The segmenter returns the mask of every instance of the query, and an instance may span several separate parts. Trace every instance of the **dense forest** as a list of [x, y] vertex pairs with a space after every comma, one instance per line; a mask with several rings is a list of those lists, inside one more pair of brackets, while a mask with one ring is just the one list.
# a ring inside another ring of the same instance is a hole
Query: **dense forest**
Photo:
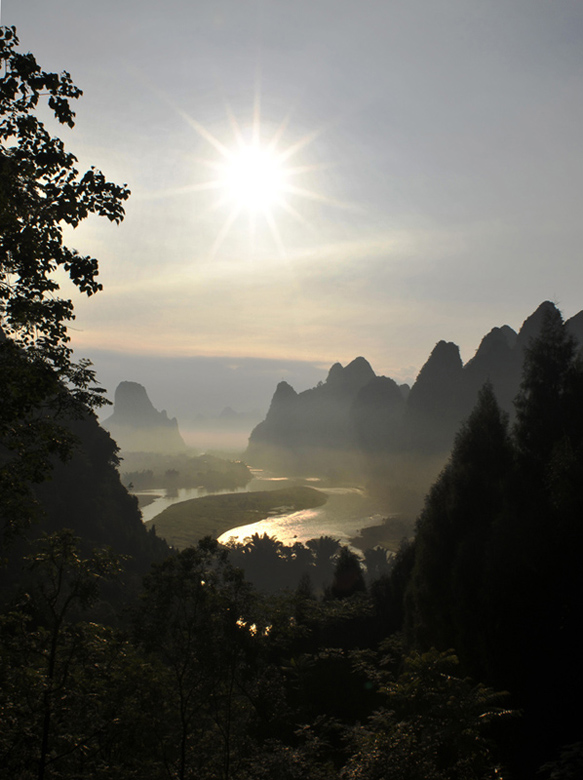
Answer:
[[83, 293], [98, 292], [96, 262], [62, 246], [61, 222], [74, 225], [92, 212], [120, 222], [127, 189], [109, 183], [94, 169], [79, 178], [72, 158], [33, 115], [42, 94], [60, 122], [74, 124], [69, 102], [80, 95], [68, 76], [44, 73], [31, 55], [19, 55], [14, 29], [1, 29], [0, 46], [4, 69], [0, 81], [0, 310], [3, 332], [0, 342], [0, 518], [2, 525], [0, 586], [0, 776], [22, 780], [58, 778], [258, 780], [460, 780], [545, 777], [559, 780], [581, 776], [583, 769], [580, 703], [583, 684], [578, 638], [583, 580], [583, 365], [557, 310], [549, 310], [539, 336], [527, 349], [512, 427], [487, 383], [457, 435], [450, 458], [428, 494], [413, 539], [392, 559], [377, 549], [363, 558], [327, 537], [286, 548], [273, 538], [255, 536], [246, 545], [223, 547], [210, 538], [176, 553], [142, 524], [136, 501], [120, 485], [116, 444], [98, 425], [93, 410], [102, 398], [90, 365], [73, 362], [66, 335], [71, 303], [59, 299], [52, 275], [59, 265]]

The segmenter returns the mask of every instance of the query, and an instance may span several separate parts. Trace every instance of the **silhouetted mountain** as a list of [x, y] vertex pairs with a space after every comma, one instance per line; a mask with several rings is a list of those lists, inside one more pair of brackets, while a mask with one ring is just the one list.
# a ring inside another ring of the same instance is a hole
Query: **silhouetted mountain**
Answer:
[[327, 386], [340, 394], [347, 395], [354, 395], [372, 379], [376, 376], [370, 365], [363, 357], [358, 357], [344, 368], [338, 363], [334, 364], [330, 370], [329, 374], [326, 381]]
[[358, 393], [351, 410], [352, 418], [356, 429], [357, 441], [360, 447], [366, 452], [376, 452], [381, 450], [401, 448], [403, 438], [403, 417], [406, 401], [401, 388], [391, 378], [374, 376]]
[[451, 342], [439, 341], [427, 361], [422, 368], [409, 394], [407, 401], [406, 427], [409, 439], [405, 444], [410, 448], [425, 450], [439, 450], [446, 446], [452, 426], [456, 425], [459, 419], [460, 407], [464, 407], [464, 398], [463, 367], [458, 346]]
[[153, 406], [144, 387], [136, 382], [123, 381], [119, 384], [115, 392], [114, 413], [102, 423], [104, 428], [109, 431], [122, 450], [131, 451], [162, 452], [177, 452], [185, 449], [185, 444], [180, 435], [176, 418], [169, 419], [165, 410], [159, 412]]
[[[326, 475], [338, 474], [342, 469], [362, 469], [362, 474], [376, 483], [385, 482], [394, 494], [396, 482], [411, 481], [412, 471], [423, 474], [423, 491], [427, 488], [426, 479], [432, 481], [448, 454], [458, 427], [474, 407], [479, 389], [489, 381], [502, 408], [512, 415], [512, 402], [519, 389], [525, 348], [539, 334], [545, 315], [555, 310], [554, 304], [545, 301], [524, 322], [518, 334], [508, 325], [493, 328], [482, 340], [473, 358], [463, 365], [457, 345], [439, 340], [412, 387], [398, 386], [392, 379], [377, 376], [365, 358], [357, 358], [344, 368], [339, 362], [332, 366], [325, 383], [299, 394], [286, 382], [279, 383], [266, 419], [251, 432], [246, 458], [253, 465], [282, 468], [300, 473], [313, 468]], [[566, 322], [569, 331], [583, 345], [583, 311]]]
[[540, 334], [541, 328], [546, 314], [557, 310], [554, 304], [549, 301], [545, 301], [525, 320], [517, 336], [515, 348], [522, 351], [529, 346], [530, 342]]
[[[360, 356], [345, 367], [338, 363], [332, 366], [325, 383], [298, 394], [287, 382], [280, 382], [273, 397], [266, 419], [252, 430], [247, 451], [247, 460], [252, 463], [268, 465], [273, 468], [302, 472], [313, 470], [324, 471], [330, 476], [339, 477], [339, 471], [345, 472], [354, 452], [359, 450], [357, 435], [351, 413], [351, 408], [358, 394], [375, 376], [370, 364]], [[350, 469], [355, 466], [350, 461]]]
[[522, 356], [517, 357], [516, 347], [517, 335], [515, 331], [505, 324], [502, 328], [493, 328], [483, 339], [474, 357], [465, 365], [464, 370], [466, 381], [467, 405], [471, 405], [485, 381], [489, 380], [492, 384], [499, 402], [504, 409], [510, 409], [512, 402], [517, 390], [522, 366]]

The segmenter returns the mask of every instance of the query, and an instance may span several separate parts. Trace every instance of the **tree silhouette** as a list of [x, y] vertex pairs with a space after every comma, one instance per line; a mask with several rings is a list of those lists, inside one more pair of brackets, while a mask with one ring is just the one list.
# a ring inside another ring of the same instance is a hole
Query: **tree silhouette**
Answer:
[[[455, 648], [466, 671], [496, 688], [508, 689], [525, 714], [513, 761], [520, 771], [533, 771], [561, 745], [573, 742], [580, 736], [581, 718], [577, 713], [583, 689], [583, 669], [579, 659], [580, 605], [583, 598], [583, 573], [580, 563], [583, 551], [583, 369], [558, 311], [548, 311], [540, 333], [527, 349], [521, 390], [516, 402], [517, 418], [511, 437], [489, 386], [482, 390], [476, 407], [458, 435], [449, 463], [431, 490], [417, 525], [413, 564], [405, 597], [405, 626], [408, 639], [418, 650]], [[553, 669], [552, 674], [541, 674], [541, 668]]]
[[528, 461], [528, 466], [537, 480], [540, 476], [540, 469], [550, 456], [554, 443], [569, 433], [572, 422], [567, 403], [575, 353], [574, 339], [566, 332], [560, 312], [554, 307], [545, 311], [540, 333], [525, 351], [522, 383], [515, 403], [517, 419], [514, 432], [520, 455]]
[[306, 542], [306, 547], [311, 550], [314, 556], [315, 572], [315, 581], [318, 587], [322, 588], [332, 580], [336, 560], [336, 556], [340, 548], [340, 542], [329, 536], [322, 536], [316, 539], [311, 539]]
[[334, 573], [334, 578], [331, 587], [331, 595], [335, 598], [346, 598], [356, 593], [365, 591], [366, 587], [360, 562], [356, 554], [346, 547], [341, 547]]
[[169, 671], [167, 699], [174, 737], [162, 746], [167, 765], [172, 767], [173, 776], [183, 779], [191, 776], [229, 779], [231, 760], [241, 734], [239, 730], [251, 708], [244, 694], [247, 650], [254, 637], [250, 615], [252, 603], [251, 592], [241, 573], [229, 564], [226, 551], [220, 551], [216, 541], [208, 538], [155, 566], [145, 579], [142, 604], [136, 619], [135, 635], [144, 651], [159, 659]]
[[380, 689], [386, 698], [384, 705], [376, 711], [365, 726], [357, 726], [353, 731], [354, 752], [341, 777], [351, 780], [468, 780], [500, 778], [500, 771], [486, 736], [487, 724], [511, 714], [503, 703], [505, 696], [459, 675], [459, 662], [454, 654], [431, 651], [423, 654], [413, 653], [405, 659], [403, 671], [396, 680], [390, 680]]
[[272, 537], [265, 533], [261, 535], [255, 533], [247, 540], [243, 550], [243, 565], [251, 580], [257, 588], [267, 591], [276, 590], [285, 583], [284, 552], [284, 546], [276, 537]]
[[60, 124], [75, 126], [71, 102], [82, 94], [69, 75], [43, 72], [32, 54], [19, 53], [15, 28], [1, 27], [0, 32], [0, 306], [0, 444], [0, 489], [5, 499], [4, 522], [9, 531], [26, 523], [31, 513], [27, 482], [46, 479], [52, 455], [67, 456], [75, 440], [59, 420], [85, 414], [87, 409], [103, 403], [102, 390], [94, 386], [95, 376], [88, 360], [73, 361], [66, 324], [74, 318], [72, 301], [60, 297], [56, 272], [64, 272], [79, 291], [90, 296], [100, 290], [97, 261], [63, 245], [63, 226], [77, 227], [89, 214], [97, 214], [119, 224], [124, 217], [123, 202], [129, 195], [128, 188], [111, 183], [94, 167], [81, 176], [75, 167], [76, 159], [58, 138], [52, 137], [36, 113], [42, 97]]
[[[6, 728], [3, 735], [4, 764], [22, 766], [28, 762], [35, 767], [34, 776], [40, 780], [53, 774], [53, 769], [67, 763], [74, 754], [81, 753], [88, 748], [87, 731], [84, 736], [78, 726], [80, 702], [71, 670], [81, 664], [90, 644], [96, 639], [92, 628], [82, 629], [77, 621], [98, 599], [101, 581], [116, 574], [119, 569], [118, 560], [107, 550], [94, 550], [89, 558], [82, 558], [77, 546], [79, 540], [68, 529], [38, 539], [28, 559], [29, 574], [23, 573], [23, 581], [28, 587], [20, 605], [0, 622], [3, 635], [2, 645], [7, 650], [1, 687], [5, 692], [2, 710]], [[19, 744], [18, 721], [21, 727], [27, 721], [27, 743], [24, 757], [14, 756], [15, 746]]]
[[508, 482], [512, 473], [513, 453], [507, 429], [507, 418], [498, 405], [491, 386], [487, 383], [480, 392], [476, 406], [457, 436], [450, 460], [427, 497], [425, 507], [418, 521], [415, 543], [415, 561], [407, 592], [407, 631], [424, 649], [434, 645], [443, 650], [453, 646], [465, 662], [465, 642], [474, 644], [482, 635], [479, 626], [481, 611], [482, 579], [486, 565], [486, 548], [495, 521], [505, 508]]
[[387, 549], [379, 546], [374, 548], [369, 548], [364, 551], [364, 562], [366, 570], [366, 580], [368, 584], [382, 577], [388, 575], [392, 567]]

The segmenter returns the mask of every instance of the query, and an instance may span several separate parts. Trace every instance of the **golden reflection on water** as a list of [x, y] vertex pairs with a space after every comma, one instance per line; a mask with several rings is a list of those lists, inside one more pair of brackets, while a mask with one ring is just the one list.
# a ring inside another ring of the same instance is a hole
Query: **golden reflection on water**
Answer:
[[[307, 529], [312, 527], [318, 511], [317, 509], [307, 509], [274, 517], [232, 529], [219, 537], [219, 542], [224, 543], [232, 539], [238, 542], [243, 542], [245, 538], [249, 537], [254, 534], [276, 536], [283, 544], [290, 545], [297, 541], [306, 541], [315, 536], [309, 535], [304, 538]], [[325, 532], [315, 534], [317, 536], [325, 535]]]
[[218, 541], [225, 543], [232, 539], [240, 543], [254, 534], [276, 536], [283, 544], [288, 545], [327, 535], [339, 540], [346, 545], [362, 528], [378, 524], [385, 515], [381, 506], [376, 502], [367, 497], [363, 491], [357, 488], [328, 488], [324, 490], [328, 497], [326, 504], [320, 507], [269, 517], [257, 522], [232, 529], [221, 535]]

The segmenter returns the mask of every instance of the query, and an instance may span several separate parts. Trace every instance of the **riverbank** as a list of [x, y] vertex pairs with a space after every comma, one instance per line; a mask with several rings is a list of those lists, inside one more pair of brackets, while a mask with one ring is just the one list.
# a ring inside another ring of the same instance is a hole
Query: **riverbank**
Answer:
[[231, 529], [260, 521], [266, 518], [321, 506], [327, 502], [327, 495], [311, 487], [299, 486], [274, 490], [209, 496], [191, 499], [170, 506], [146, 524], [155, 525], [157, 534], [165, 539], [171, 546], [181, 549], [193, 545], [206, 536], [217, 538]]
[[415, 521], [406, 519], [398, 515], [385, 517], [380, 524], [362, 528], [356, 536], [350, 539], [350, 544], [357, 549], [363, 551], [380, 546], [394, 553], [398, 551], [404, 539], [410, 539], [414, 536], [415, 528]]
[[151, 504], [156, 500], [162, 497], [162, 493], [139, 493], [130, 493], [137, 498], [138, 502], [138, 506], [140, 510], [147, 506]]

